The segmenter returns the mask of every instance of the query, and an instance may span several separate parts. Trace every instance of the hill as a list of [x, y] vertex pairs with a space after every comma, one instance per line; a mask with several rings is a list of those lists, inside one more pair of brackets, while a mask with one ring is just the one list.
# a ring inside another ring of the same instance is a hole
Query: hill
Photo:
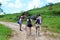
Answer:
[[[45, 6], [41, 8], [35, 8], [31, 10], [28, 10], [28, 11], [31, 16], [37, 14], [37, 13], [41, 14], [42, 18], [43, 18], [43, 22], [42, 26], [45, 27], [43, 26], [48, 26], [48, 30], [55, 32], [59, 32], [60, 33], [59, 29], [60, 31], [60, 21], [59, 23], [60, 19], [60, 3], [55, 3], [57, 4], [50, 4]], [[18, 20], [18, 16], [22, 15], [20, 14], [22, 13], [14, 13], [16, 14], [12, 14], [0, 15], [0, 21], [4, 21], [17, 22]]]

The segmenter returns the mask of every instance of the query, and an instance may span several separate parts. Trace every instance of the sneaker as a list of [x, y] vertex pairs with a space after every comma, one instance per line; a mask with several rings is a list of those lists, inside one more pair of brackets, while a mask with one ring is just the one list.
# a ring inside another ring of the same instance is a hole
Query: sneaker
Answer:
[[20, 31], [22, 31], [21, 28]]

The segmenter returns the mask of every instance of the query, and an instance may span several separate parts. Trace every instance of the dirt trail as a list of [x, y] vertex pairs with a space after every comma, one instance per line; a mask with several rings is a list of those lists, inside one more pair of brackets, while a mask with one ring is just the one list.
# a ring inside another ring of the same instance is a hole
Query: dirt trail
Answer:
[[13, 34], [14, 36], [9, 39], [12, 40], [55, 40], [57, 39], [53, 39], [44, 35], [43, 36], [44, 32], [41, 32], [41, 35], [38, 37], [36, 37], [35, 29], [33, 27], [32, 30], [32, 35], [28, 36], [27, 33], [27, 31], [25, 29], [25, 25], [22, 26], [22, 30], [24, 31], [19, 31], [19, 25], [17, 23], [7, 22], [0, 22], [0, 23], [5, 25], [12, 29], [13, 30], [14, 30]]

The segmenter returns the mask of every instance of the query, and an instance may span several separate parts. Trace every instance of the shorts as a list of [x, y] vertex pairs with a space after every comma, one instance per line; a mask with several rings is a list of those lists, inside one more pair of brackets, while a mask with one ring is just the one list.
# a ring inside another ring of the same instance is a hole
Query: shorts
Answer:
[[27, 27], [32, 27], [32, 24], [27, 24]]
[[36, 27], [39, 28], [41, 27], [41, 24], [36, 24]]
[[18, 21], [18, 24], [22, 24], [22, 22], [20, 21]]

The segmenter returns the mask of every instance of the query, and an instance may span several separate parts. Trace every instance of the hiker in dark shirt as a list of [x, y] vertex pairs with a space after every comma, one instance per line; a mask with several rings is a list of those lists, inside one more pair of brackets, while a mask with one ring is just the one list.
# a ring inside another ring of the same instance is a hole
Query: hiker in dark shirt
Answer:
[[32, 22], [31, 18], [27, 18], [27, 26], [30, 32], [29, 35], [31, 35], [31, 29], [32, 25], [31, 20]]

